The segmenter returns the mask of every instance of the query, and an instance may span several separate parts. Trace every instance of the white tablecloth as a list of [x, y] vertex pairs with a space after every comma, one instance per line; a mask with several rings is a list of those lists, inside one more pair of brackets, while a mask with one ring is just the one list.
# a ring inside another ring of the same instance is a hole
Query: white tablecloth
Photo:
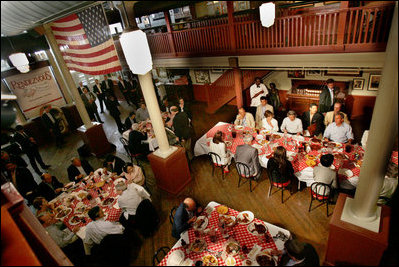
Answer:
[[[158, 144], [156, 138], [147, 137], [149, 138], [145, 141], [141, 141], [149, 144], [149, 150], [151, 151], [155, 151], [156, 148], [158, 148]], [[129, 134], [131, 130], [130, 129], [122, 133], [123, 138], [127, 140], [129, 140]]]
[[[194, 156], [205, 155], [209, 153], [209, 147], [207, 144], [208, 141], [205, 133], [195, 144], [194, 151]], [[313, 175], [313, 167], [308, 167], [296, 173], [295, 173], [299, 181], [306, 182], [308, 188], [314, 182]], [[354, 176], [350, 178], [340, 181], [340, 187], [344, 189], [355, 189], [358, 183], [359, 176]], [[259, 156], [260, 165], [264, 168], [267, 168], [267, 164], [268, 160], [265, 154], [264, 155]], [[214, 127], [229, 123], [222, 122], [218, 122]], [[301, 138], [300, 136], [296, 138]]]

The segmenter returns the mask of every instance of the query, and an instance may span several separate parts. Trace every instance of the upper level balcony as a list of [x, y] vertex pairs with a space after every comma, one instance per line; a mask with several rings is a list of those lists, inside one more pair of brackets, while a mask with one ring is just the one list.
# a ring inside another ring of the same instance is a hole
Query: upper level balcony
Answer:
[[375, 3], [371, 6], [359, 7], [348, 7], [348, 2], [344, 0], [339, 8], [324, 10], [310, 9], [301, 14], [295, 15], [282, 14], [276, 17], [274, 25], [269, 28], [262, 27], [259, 17], [259, 11], [243, 15], [239, 15], [230, 11], [228, 16], [220, 18], [193, 21], [185, 24], [185, 29], [179, 30], [174, 30], [167, 20], [167, 32], [147, 33], [149, 45], [154, 58], [196, 57], [217, 56], [261, 55], [272, 54], [331, 53], [376, 52], [385, 51], [394, 7], [394, 2]]

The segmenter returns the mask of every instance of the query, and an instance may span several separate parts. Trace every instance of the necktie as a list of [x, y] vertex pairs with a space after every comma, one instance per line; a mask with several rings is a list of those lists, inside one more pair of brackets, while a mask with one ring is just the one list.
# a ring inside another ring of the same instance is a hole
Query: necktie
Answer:
[[26, 138], [28, 138], [28, 135], [24, 132], [21, 134]]
[[46, 113], [49, 118], [52, 122], [53, 123], [55, 123], [55, 121], [52, 115], [50, 114], [52, 113]]

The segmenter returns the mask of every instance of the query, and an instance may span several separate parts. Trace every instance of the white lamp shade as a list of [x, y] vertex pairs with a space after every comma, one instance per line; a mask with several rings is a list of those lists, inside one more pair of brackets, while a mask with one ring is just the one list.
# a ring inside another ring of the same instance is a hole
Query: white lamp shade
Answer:
[[275, 4], [270, 2], [271, 3], [265, 3], [260, 6], [260, 16], [261, 22], [263, 27], [269, 27], [273, 25], [274, 24], [275, 16]]
[[9, 58], [12, 63], [20, 72], [25, 73], [29, 71], [29, 62], [27, 58], [25, 53], [14, 53], [9, 56]]
[[143, 75], [152, 70], [152, 58], [149, 47], [147, 39], [146, 34], [140, 30], [130, 31], [132, 32], [123, 33], [120, 38], [120, 43], [126, 59], [130, 69], [134, 74], [138, 74]]

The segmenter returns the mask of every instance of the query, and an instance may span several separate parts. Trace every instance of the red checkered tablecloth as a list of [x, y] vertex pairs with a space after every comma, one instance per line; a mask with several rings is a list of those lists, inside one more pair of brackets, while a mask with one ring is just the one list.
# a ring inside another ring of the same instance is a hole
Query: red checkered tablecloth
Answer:
[[[88, 216], [84, 217], [86, 222], [81, 222], [76, 225], [70, 225], [69, 220], [75, 215], [80, 215], [75, 212], [76, 205], [81, 201], [75, 198], [71, 204], [72, 212], [67, 216], [63, 220], [64, 224], [70, 229], [71, 229], [77, 226], [82, 227], [86, 225], [92, 221]], [[117, 198], [111, 206], [102, 206], [100, 203], [99, 205], [107, 215], [107, 219], [105, 220], [112, 221], [118, 221], [122, 211], [121, 209], [116, 209], [113, 205], [117, 202]], [[78, 192], [82, 190], [87, 192], [92, 195], [93, 199], [97, 198], [98, 196], [97, 188], [89, 189], [80, 181], [80, 187], [76, 188], [73, 192]], [[114, 190], [114, 185], [112, 179], [110, 183], [106, 183], [102, 188], [102, 192], [108, 192], [109, 194], [108, 199], [109, 197], [116, 198], [117, 194]], [[93, 207], [99, 204], [92, 204], [86, 197], [83, 201], [84, 204], [89, 207]], [[100, 182], [100, 177], [94, 175], [93, 182]], [[57, 203], [56, 206], [58, 205], [61, 203]]]
[[398, 151], [393, 151], [391, 157], [391, 161], [397, 165], [398, 165]]
[[[229, 232], [230, 238], [232, 238], [239, 243], [242, 248], [245, 244], [250, 251], [256, 243], [258, 245], [264, 249], [278, 249], [269, 230], [267, 231], [268, 239], [267, 243], [265, 236], [258, 237], [250, 233], [247, 229], [248, 225], [244, 225], [236, 223], [233, 227], [229, 228]], [[207, 251], [199, 253], [187, 251], [181, 247], [181, 240], [179, 240], [175, 247], [171, 249], [171, 250], [160, 263], [159, 266], [166, 266], [169, 255], [176, 250], [181, 250], [185, 253], [185, 257], [191, 259], [194, 263], [198, 260], [201, 260], [204, 255], [213, 254]], [[223, 249], [228, 239], [223, 238], [219, 230], [217, 232], [217, 239], [215, 243], [212, 242], [207, 234], [201, 234], [200, 238], [204, 239], [207, 244], [207, 249], [219, 252], [223, 251]], [[211, 228], [219, 229], [218, 222], [219, 215], [215, 209], [214, 209], [208, 217], [209, 222], [206, 229]], [[189, 242], [192, 243], [196, 238], [194, 229], [190, 228], [188, 231]], [[238, 254], [234, 256], [237, 266], [242, 266], [245, 259], [241, 259], [240, 255]], [[239, 212], [233, 209], [229, 208], [228, 215], [237, 216]], [[218, 266], [226, 266], [226, 264], [220, 256], [218, 260]], [[262, 223], [262, 221], [255, 218], [253, 222]], [[218, 207], [218, 205], [214, 208]]]

